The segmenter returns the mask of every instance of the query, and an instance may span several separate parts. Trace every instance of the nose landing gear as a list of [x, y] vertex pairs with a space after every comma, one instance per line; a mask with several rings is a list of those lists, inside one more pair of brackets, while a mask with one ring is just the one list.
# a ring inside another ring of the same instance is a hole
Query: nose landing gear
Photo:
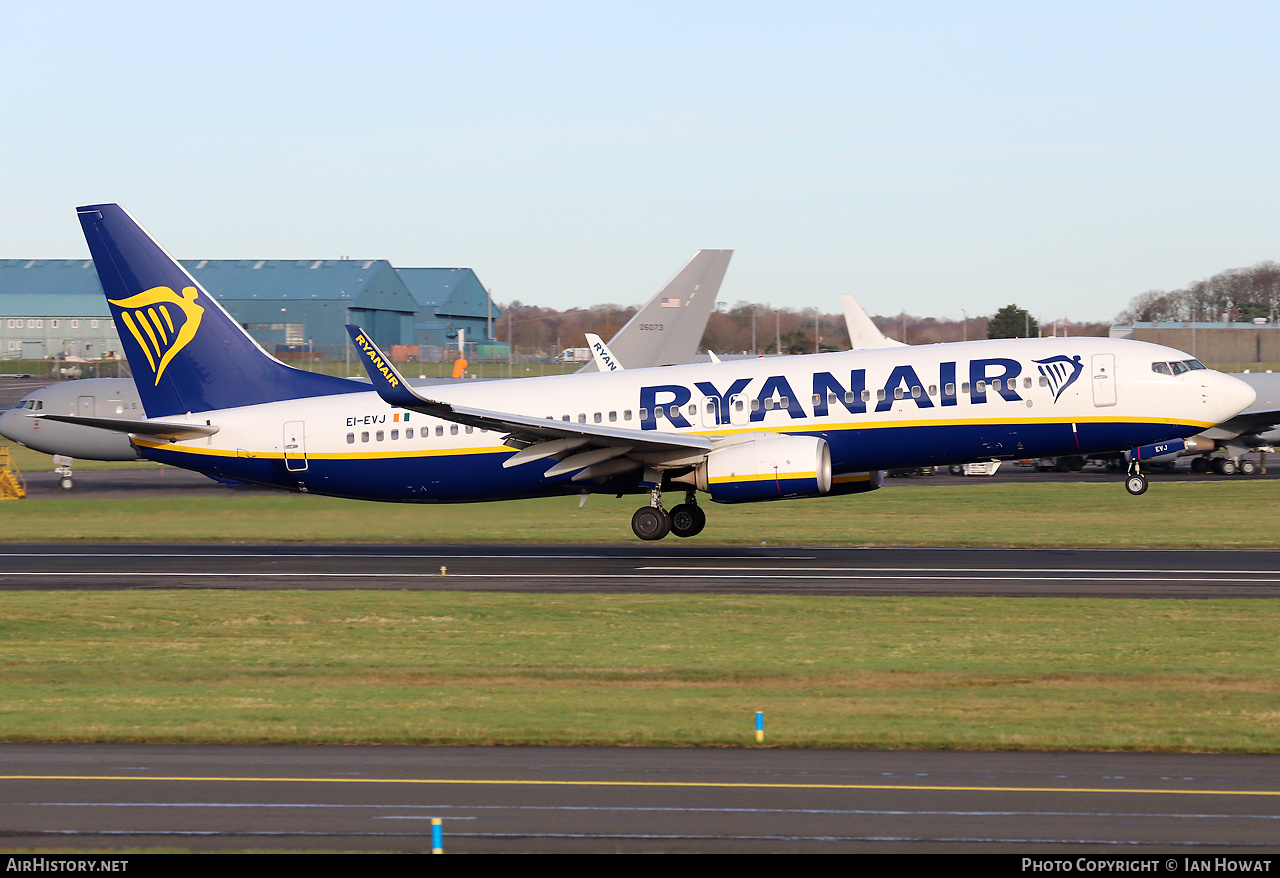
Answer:
[[1148, 484], [1146, 477], [1141, 472], [1139, 460], [1132, 460], [1129, 464], [1125, 487], [1130, 494], [1135, 496], [1143, 494], [1147, 490]]

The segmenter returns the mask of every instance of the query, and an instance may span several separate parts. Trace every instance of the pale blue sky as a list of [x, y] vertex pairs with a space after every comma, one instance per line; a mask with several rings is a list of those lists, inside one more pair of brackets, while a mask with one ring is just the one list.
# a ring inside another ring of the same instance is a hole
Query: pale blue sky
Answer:
[[580, 3], [282, 2], [185, 4], [50, 1], [9, 7], [0, 41], [3, 191], [0, 207], [0, 257], [77, 257], [87, 253], [72, 209], [78, 204], [118, 200], [179, 258], [387, 258], [399, 266], [472, 266], [498, 299], [562, 306], [644, 301], [699, 247], [736, 249], [721, 298], [836, 310], [841, 293], [856, 294], [871, 313], [986, 314], [1013, 301], [1045, 319], [1110, 320], [1139, 291], [1173, 286], [1280, 255], [1280, 3]]

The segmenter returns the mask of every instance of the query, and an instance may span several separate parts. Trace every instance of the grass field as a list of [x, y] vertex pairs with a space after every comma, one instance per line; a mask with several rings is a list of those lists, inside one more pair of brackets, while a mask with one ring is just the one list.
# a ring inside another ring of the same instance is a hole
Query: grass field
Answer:
[[0, 735], [4, 740], [753, 746], [754, 711], [766, 713], [767, 746], [804, 746], [1277, 752], [1280, 748], [1280, 652], [1273, 601], [1219, 601], [538, 595], [407, 592], [151, 592], [6, 593], [0, 620], [4, 657], [0, 685]]
[[[708, 529], [692, 543], [738, 545], [923, 545], [1051, 547], [1277, 548], [1280, 542], [1272, 512], [1278, 486], [1268, 481], [1156, 482], [1143, 497], [1129, 497], [1117, 480], [1092, 484], [949, 482], [942, 477], [933, 483], [896, 484], [872, 493], [850, 497], [736, 505], [707, 504]], [[581, 510], [575, 497], [446, 506], [372, 503], [275, 492], [227, 492], [208, 496], [109, 500], [72, 492], [42, 499], [0, 503], [0, 541], [151, 541], [481, 543], [488, 542], [631, 543], [630, 515], [642, 503], [639, 497], [592, 496]]]

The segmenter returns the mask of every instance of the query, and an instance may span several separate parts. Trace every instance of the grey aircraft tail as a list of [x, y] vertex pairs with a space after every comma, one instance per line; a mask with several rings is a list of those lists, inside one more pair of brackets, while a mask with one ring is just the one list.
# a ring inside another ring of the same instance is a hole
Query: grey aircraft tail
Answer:
[[[608, 347], [624, 368], [631, 369], [691, 363], [701, 341], [733, 251], [729, 250], [700, 250], [608, 343]], [[579, 372], [599, 371], [594, 360], [582, 367]]]

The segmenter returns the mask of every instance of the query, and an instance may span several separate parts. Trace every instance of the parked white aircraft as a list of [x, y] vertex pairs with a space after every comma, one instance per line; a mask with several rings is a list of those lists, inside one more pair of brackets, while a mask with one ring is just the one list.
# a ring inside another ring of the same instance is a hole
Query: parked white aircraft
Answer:
[[852, 350], [866, 350], [908, 346], [903, 342], [885, 337], [852, 295], [842, 295], [842, 302], [845, 319]]
[[[1238, 380], [1202, 368], [1168, 376], [1152, 370], [1152, 362], [1188, 362], [1188, 355], [1165, 347], [1132, 341], [1092, 338], [987, 341], [525, 379], [431, 388], [430, 397], [407, 384], [359, 328], [349, 327], [374, 386], [297, 370], [268, 356], [117, 204], [79, 207], [79, 217], [149, 417], [141, 422], [32, 412], [29, 416], [128, 432], [142, 456], [222, 478], [341, 497], [408, 502], [466, 502], [589, 492], [649, 494], [649, 503], [636, 511], [631, 528], [641, 539], [695, 535], [706, 522], [695, 492], [726, 503], [855, 493], [875, 488], [868, 471], [987, 458], [1063, 454], [1080, 447], [1128, 449], [1170, 436], [1190, 436], [1247, 408], [1255, 394]], [[684, 501], [668, 514], [662, 503], [664, 489], [685, 492]], [[1128, 488], [1146, 481], [1134, 466]]]
[[[612, 337], [609, 346], [632, 368], [666, 365], [671, 362], [692, 362], [732, 255], [733, 250], [701, 250]], [[74, 424], [56, 422], [0, 413], [0, 435], [42, 452], [69, 459], [57, 466], [61, 488], [70, 489], [74, 486], [73, 459], [118, 461], [137, 460], [139, 456], [126, 434]], [[38, 412], [141, 420], [145, 415], [139, 392], [131, 378], [85, 379], [43, 387], [25, 396], [16, 407], [28, 414]], [[414, 380], [416, 386], [451, 383], [455, 378]], [[579, 373], [597, 370], [595, 361], [580, 368]]]

